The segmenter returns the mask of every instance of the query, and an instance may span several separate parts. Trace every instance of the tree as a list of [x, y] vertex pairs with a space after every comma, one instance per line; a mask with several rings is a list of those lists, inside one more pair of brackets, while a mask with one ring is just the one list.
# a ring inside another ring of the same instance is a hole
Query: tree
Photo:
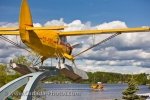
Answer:
[[0, 87], [4, 85], [5, 83], [6, 85], [7, 80], [6, 67], [5, 65], [0, 65]]
[[13, 61], [14, 62], [20, 64], [27, 65], [28, 66], [32, 64], [32, 62], [28, 60], [27, 59], [25, 56], [21, 55], [19, 56], [14, 58]]
[[133, 80], [133, 76], [129, 81], [128, 84], [128, 88], [123, 91], [122, 94], [123, 94], [122, 99], [129, 100], [139, 100], [139, 95], [138, 97], [135, 93], [139, 90], [137, 84], [136, 85], [134, 78]]

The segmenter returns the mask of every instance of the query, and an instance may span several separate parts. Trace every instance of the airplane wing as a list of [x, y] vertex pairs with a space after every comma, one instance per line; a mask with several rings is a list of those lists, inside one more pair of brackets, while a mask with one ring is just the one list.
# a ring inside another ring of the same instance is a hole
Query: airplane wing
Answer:
[[[94, 30], [89, 30], [73, 31], [61, 31], [59, 32], [59, 36], [71, 36], [86, 35], [101, 34], [105, 34], [120, 33], [127, 33], [131, 32], [129, 33], [138, 32], [146, 32], [150, 31], [150, 27], [142, 27], [138, 28], [128, 28], [114, 29], [110, 29]], [[0, 28], [0, 35], [20, 35], [19, 30], [19, 28]], [[26, 30], [62, 30], [67, 27], [61, 26], [55, 26], [53, 27], [27, 27]]]
[[19, 30], [18, 28], [0, 28], [0, 35], [20, 35]]
[[71, 36], [86, 35], [101, 34], [107, 34], [118, 33], [122, 33], [137, 32], [146, 32], [150, 31], [150, 27], [139, 27], [141, 28], [135, 27], [137, 28], [128, 28], [114, 29], [109, 29], [95, 30], [88, 30], [74, 31], [62, 31], [58, 34], [61, 36]]

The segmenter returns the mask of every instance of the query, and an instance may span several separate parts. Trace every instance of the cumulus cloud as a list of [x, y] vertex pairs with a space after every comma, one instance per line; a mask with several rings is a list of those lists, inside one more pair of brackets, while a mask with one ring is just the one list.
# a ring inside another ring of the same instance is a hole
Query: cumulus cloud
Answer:
[[66, 25], [66, 22], [65, 24], [62, 17], [60, 20], [54, 20], [48, 21], [43, 25], [46, 26], [59, 26]]
[[0, 22], [0, 27], [5, 27], [3, 28], [8, 27], [18, 27], [18, 23], [17, 22], [13, 23], [4, 22]]
[[[150, 32], [144, 32], [138, 33], [134, 32], [136, 33], [128, 33], [122, 34], [119, 36], [109, 41], [90, 50], [84, 53], [78, 57], [76, 62], [79, 67], [87, 71], [105, 71], [114, 72], [133, 73], [140, 73], [144, 72], [148, 73], [150, 72], [148, 67], [150, 67], [150, 35], [149, 37]], [[87, 30], [92, 29], [108, 29], [123, 28], [127, 28], [127, 26], [125, 22], [119, 21], [114, 21], [93, 26], [92, 27], [91, 22], [82, 23], [82, 21], [80, 20], [75, 20], [69, 23], [64, 22], [63, 18], [59, 19], [61, 20], [54, 20], [48, 21], [43, 25], [39, 23], [34, 23], [34, 26], [38, 27], [42, 26], [55, 26], [64, 25], [68, 27], [63, 31]], [[96, 43], [97, 43], [110, 36], [110, 34], [106, 34], [108, 35], [102, 35], [82, 36], [78, 36], [68, 37], [68, 42], [72, 44], [71, 45], [75, 44], [80, 43], [81, 45], [73, 50], [73, 55], [74, 55], [86, 49]], [[22, 54], [24, 52], [19, 50], [17, 54], [15, 54], [16, 50], [11, 49], [6, 52], [4, 47], [8, 46], [9, 44], [8, 43], [0, 42], [1, 49], [0, 51], [2, 54], [0, 55], [0, 59], [2, 62], [2, 58], [6, 57], [7, 58], [14, 56], [18, 54]], [[16, 26], [19, 24], [17, 23], [10, 23], [0, 22], [0, 26], [3, 27], [9, 27]], [[7, 36], [13, 40], [15, 40], [15, 37], [11, 38], [10, 36]], [[146, 67], [148, 68], [143, 68]]]
[[127, 28], [126, 24], [124, 23], [126, 22], [116, 21], [112, 21], [112, 22], [100, 24], [101, 25], [94, 26], [98, 29], [109, 29], [122, 28]]

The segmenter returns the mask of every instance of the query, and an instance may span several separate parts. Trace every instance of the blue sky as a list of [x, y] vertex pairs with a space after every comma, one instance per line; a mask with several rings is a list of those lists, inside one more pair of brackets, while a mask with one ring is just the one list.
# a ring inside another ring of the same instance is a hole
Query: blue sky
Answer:
[[[119, 20], [125, 22], [129, 27], [144, 26], [142, 25], [150, 26], [150, 14], [149, 12], [150, 8], [149, 3], [150, 5], [150, 0], [43, 0], [45, 1], [39, 0], [29, 0], [30, 5], [32, 12], [32, 17], [33, 15], [34, 22], [44, 23], [49, 20], [56, 19], [64, 18], [65, 23], [66, 22], [70, 22], [74, 20], [79, 19], [83, 22], [85, 22], [89, 21], [94, 25], [106, 22], [110, 22], [115, 20]], [[0, 18], [0, 22], [16, 22], [18, 21], [18, 17], [20, 6], [21, 0], [0, 0], [0, 11], [1, 13]]]

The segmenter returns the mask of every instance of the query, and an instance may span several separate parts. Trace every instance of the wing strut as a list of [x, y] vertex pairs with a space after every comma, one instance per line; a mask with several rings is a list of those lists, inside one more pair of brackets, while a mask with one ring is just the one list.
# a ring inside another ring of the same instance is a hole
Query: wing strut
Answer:
[[76, 57], [89, 50], [107, 41], [121, 34], [122, 33], [116, 33], [107, 38], [99, 42], [88, 48], [79, 53], [73, 56]]
[[31, 53], [32, 52], [27, 49], [21, 46], [9, 39], [3, 36], [0, 36], [0, 38], [13, 45], [17, 47], [25, 50]]

